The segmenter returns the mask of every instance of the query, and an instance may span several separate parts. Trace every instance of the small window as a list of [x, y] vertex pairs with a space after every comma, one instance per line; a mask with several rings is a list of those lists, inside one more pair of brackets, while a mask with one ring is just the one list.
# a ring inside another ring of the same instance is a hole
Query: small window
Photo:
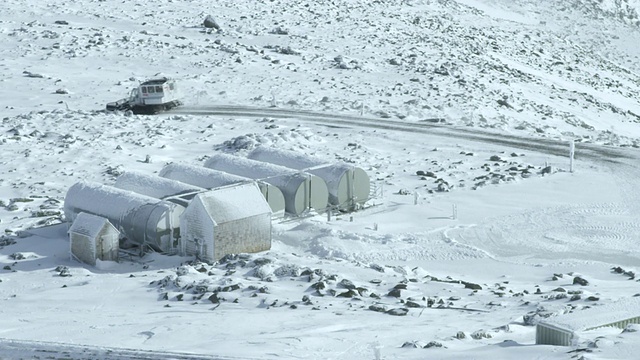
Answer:
[[148, 92], [150, 93], [154, 93], [155, 91], [155, 90], [154, 86], [149, 86], [148, 88]]
[[155, 86], [155, 91], [158, 93], [162, 93], [163, 91], [163, 90], [162, 86]]
[[169, 83], [169, 88], [170, 90], [174, 90], [175, 88], [174, 83]]
[[145, 94], [147, 93], [147, 88], [143, 86], [141, 89], [142, 89], [142, 93]]

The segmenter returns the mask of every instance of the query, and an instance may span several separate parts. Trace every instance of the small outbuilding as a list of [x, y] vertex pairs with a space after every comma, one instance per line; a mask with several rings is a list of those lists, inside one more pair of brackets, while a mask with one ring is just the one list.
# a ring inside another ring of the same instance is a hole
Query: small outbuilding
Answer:
[[149, 246], [157, 251], [169, 253], [176, 249], [180, 233], [180, 227], [179, 218], [184, 209], [184, 206], [133, 192], [93, 182], [79, 182], [69, 188], [65, 197], [64, 204], [65, 219], [69, 222], [75, 222], [76, 217], [83, 212], [106, 218], [121, 232], [122, 236], [137, 244], [144, 246]]
[[594, 306], [584, 310], [579, 311], [542, 321], [536, 325], [536, 344], [540, 344], [562, 346], [570, 346], [577, 342], [581, 333], [587, 331], [605, 327], [615, 327], [623, 329], [629, 324], [640, 324], [640, 297], [621, 299], [615, 302], [609, 304], [598, 306]]
[[271, 246], [271, 209], [255, 183], [251, 182], [213, 189], [196, 195], [182, 214], [180, 218], [182, 236], [180, 244], [182, 254], [195, 256], [201, 260], [213, 262], [219, 260], [228, 254], [251, 253], [269, 250]]
[[118, 261], [119, 241], [120, 232], [106, 218], [82, 212], [76, 216], [68, 231], [70, 242], [70, 249], [71, 259], [75, 258], [90, 265], [96, 265], [97, 260], [106, 261]]

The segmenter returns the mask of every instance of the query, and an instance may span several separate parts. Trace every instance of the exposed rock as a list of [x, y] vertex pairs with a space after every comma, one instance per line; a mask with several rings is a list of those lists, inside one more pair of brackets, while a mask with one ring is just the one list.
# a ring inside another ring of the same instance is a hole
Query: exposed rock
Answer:
[[492, 335], [489, 333], [483, 330], [479, 330], [472, 333], [471, 336], [473, 339], [478, 340], [485, 338], [492, 338]]
[[408, 309], [404, 308], [396, 308], [386, 311], [387, 314], [395, 316], [406, 316], [409, 311]]
[[478, 284], [468, 282], [464, 282], [462, 283], [466, 286], [464, 287], [470, 289], [475, 290], [482, 290], [482, 286], [481, 286]]
[[385, 312], [385, 314], [388, 310], [386, 306], [381, 304], [373, 304], [369, 306], [369, 310], [375, 311], [378, 312]]
[[589, 282], [585, 279], [581, 277], [577, 276], [573, 278], [573, 284], [577, 284], [582, 286], [586, 286], [589, 285]]
[[406, 342], [400, 347], [405, 348], [422, 348], [415, 342], [413, 341], [409, 342], [410, 341]]
[[388, 296], [397, 297], [395, 298], [400, 298], [401, 296], [401, 289], [393, 288], [388, 294]]
[[344, 279], [340, 281], [338, 285], [344, 288], [349, 289], [355, 289], [356, 287], [353, 282], [347, 279]]
[[466, 334], [464, 332], [460, 331], [458, 332], [457, 332], [455, 336], [457, 338], [455, 339], [459, 339], [461, 340], [466, 338]]
[[219, 25], [211, 15], [207, 15], [204, 20], [203, 23], [204, 27], [207, 28], [211, 28], [216, 30], [220, 30], [220, 26]]
[[416, 302], [408, 300], [408, 301], [405, 302], [405, 306], [409, 307], [410, 308], [420, 308], [424, 307], [424, 306]]
[[435, 341], [431, 341], [425, 345], [424, 348], [430, 348], [434, 347], [439, 348], [443, 347], [442, 343]]

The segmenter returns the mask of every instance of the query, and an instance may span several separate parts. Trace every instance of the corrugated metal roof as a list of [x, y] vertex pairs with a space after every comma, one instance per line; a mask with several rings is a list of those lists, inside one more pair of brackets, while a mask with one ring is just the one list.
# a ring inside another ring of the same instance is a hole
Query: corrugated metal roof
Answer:
[[590, 307], [591, 308], [548, 319], [541, 322], [542, 325], [548, 324], [554, 327], [571, 331], [583, 331], [605, 326], [612, 326], [616, 323], [635, 318], [640, 318], [640, 297], [634, 297], [630, 298], [624, 298], [608, 304]]

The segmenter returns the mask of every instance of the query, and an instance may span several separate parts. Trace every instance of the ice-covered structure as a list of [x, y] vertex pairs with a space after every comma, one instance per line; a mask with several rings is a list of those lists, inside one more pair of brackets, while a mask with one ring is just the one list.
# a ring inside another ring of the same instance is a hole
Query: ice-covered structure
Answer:
[[271, 249], [271, 209], [257, 186], [254, 182], [244, 183], [214, 189], [196, 195], [180, 217], [182, 234], [180, 245], [182, 255], [194, 255], [202, 261], [216, 261], [229, 254], [260, 252]]
[[362, 169], [356, 166], [342, 162], [338, 163], [330, 163], [322, 159], [301, 153], [279, 149], [266, 147], [256, 147], [247, 157], [251, 159], [271, 163], [293, 169], [305, 171], [323, 179], [327, 185], [329, 196], [328, 200], [331, 205], [335, 206], [340, 210], [350, 211], [362, 205], [369, 199], [370, 187], [370, 179], [366, 172]]
[[587, 309], [556, 317], [546, 319], [537, 324], [536, 329], [536, 344], [540, 344], [566, 346], [570, 346], [577, 342], [580, 333], [586, 331], [604, 327], [615, 327], [623, 329], [629, 324], [640, 324], [640, 297], [634, 297], [619, 300], [615, 302], [604, 305], [591, 307]]
[[70, 242], [70, 256], [90, 265], [96, 265], [97, 260], [108, 261], [117, 261], [119, 253], [119, 231], [106, 218], [82, 212], [81, 211], [76, 217], [68, 231]]
[[118, 188], [90, 182], [79, 182], [70, 187], [66, 195], [64, 205], [65, 216], [68, 222], [74, 222], [80, 213], [84, 212], [106, 218], [128, 239], [141, 245], [147, 245], [159, 251], [170, 253], [177, 248], [179, 236], [179, 217], [184, 210], [183, 206]]
[[136, 192], [136, 193], [160, 199], [164, 199], [168, 197], [179, 197], [183, 199], [188, 199], [193, 198], [196, 194], [206, 190], [203, 188], [178, 181], [166, 178], [155, 176], [133, 171], [126, 171], [117, 178], [114, 186], [121, 189]]
[[256, 182], [262, 194], [271, 208], [273, 217], [281, 217], [284, 215], [285, 205], [284, 197], [280, 189], [268, 183], [254, 180], [249, 178], [231, 174], [221, 171], [211, 169], [200, 166], [173, 163], [167, 165], [159, 172], [159, 176], [165, 178], [174, 180], [202, 188], [208, 189], [212, 189], [233, 184], [237, 184], [249, 182]]
[[249, 178], [264, 181], [280, 189], [285, 199], [285, 212], [298, 216], [311, 209], [320, 212], [326, 211], [328, 202], [328, 193], [327, 186], [321, 178], [312, 174], [294, 170], [281, 166], [250, 159], [224, 154], [216, 154], [207, 160], [204, 165], [206, 167]]

